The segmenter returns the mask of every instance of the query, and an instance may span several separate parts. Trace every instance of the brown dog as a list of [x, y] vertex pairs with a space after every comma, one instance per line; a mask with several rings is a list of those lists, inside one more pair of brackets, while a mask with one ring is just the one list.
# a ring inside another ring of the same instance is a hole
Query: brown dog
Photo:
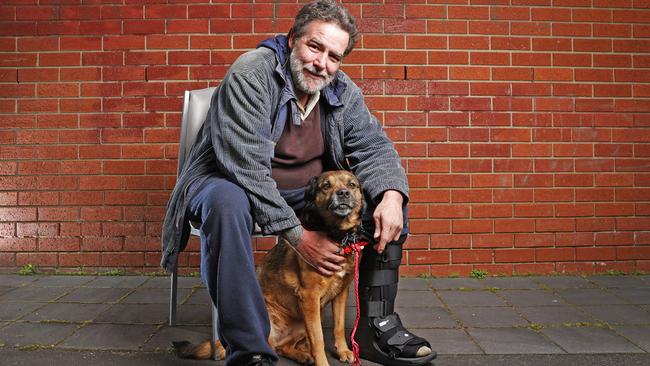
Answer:
[[[354, 254], [348, 255], [341, 271], [331, 276], [323, 276], [302, 258], [290, 244], [280, 238], [278, 243], [266, 256], [258, 271], [258, 280], [262, 288], [271, 323], [269, 343], [275, 350], [280, 355], [304, 364], [313, 363], [318, 366], [329, 365], [325, 352], [321, 319], [321, 309], [331, 301], [333, 312], [335, 347], [339, 360], [343, 362], [352, 362], [354, 357], [346, 342], [344, 325], [345, 319], [345, 307], [348, 295], [347, 289], [353, 279], [354, 265]], [[323, 232], [332, 240], [343, 245], [358, 236], [356, 232], [360, 225], [363, 206], [363, 196], [359, 181], [352, 173], [345, 171], [330, 171], [313, 178], [305, 195], [306, 206], [301, 213], [301, 221], [306, 228]], [[184, 342], [174, 343], [179, 357], [198, 358], [211, 358], [214, 351], [221, 358], [226, 355], [223, 347], [217, 342], [214, 349], [208, 340], [197, 346]]]

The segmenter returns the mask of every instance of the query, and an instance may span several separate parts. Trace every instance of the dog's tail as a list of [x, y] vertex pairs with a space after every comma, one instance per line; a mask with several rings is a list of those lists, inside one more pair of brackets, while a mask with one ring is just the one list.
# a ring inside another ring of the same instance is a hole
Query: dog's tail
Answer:
[[201, 360], [214, 359], [214, 355], [216, 354], [216, 359], [221, 360], [225, 358], [225, 350], [218, 339], [214, 344], [210, 341], [206, 340], [198, 344], [193, 344], [186, 341], [176, 341], [172, 342], [173, 347], [175, 350], [178, 357]]

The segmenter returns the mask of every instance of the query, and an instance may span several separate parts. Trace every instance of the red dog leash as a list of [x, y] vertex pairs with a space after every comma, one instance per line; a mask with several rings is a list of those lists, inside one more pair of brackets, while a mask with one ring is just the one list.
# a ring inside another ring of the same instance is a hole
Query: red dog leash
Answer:
[[351, 365], [354, 366], [361, 366], [359, 354], [359, 345], [355, 340], [355, 336], [360, 318], [359, 289], [358, 291], [359, 279], [359, 260], [361, 251], [368, 243], [364, 241], [356, 241], [356, 235], [354, 239], [351, 243], [344, 239], [343, 245], [345, 255], [353, 253], [355, 257], [354, 268], [354, 283], [356, 307], [357, 312], [354, 326], [352, 330], [350, 339], [351, 339], [352, 350], [354, 355], [354, 360]]

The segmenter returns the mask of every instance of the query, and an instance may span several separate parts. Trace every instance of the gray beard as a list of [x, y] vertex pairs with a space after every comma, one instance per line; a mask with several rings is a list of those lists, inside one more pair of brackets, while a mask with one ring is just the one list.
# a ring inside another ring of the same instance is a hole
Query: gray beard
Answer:
[[323, 75], [325, 79], [317, 82], [316, 86], [310, 87], [304, 74], [304, 70], [305, 68], [311, 72], [317, 73], [312, 67], [306, 65], [296, 56], [294, 47], [290, 54], [290, 67], [295, 87], [305, 93], [310, 95], [315, 94], [324, 88], [332, 82], [335, 76], [331, 75]]

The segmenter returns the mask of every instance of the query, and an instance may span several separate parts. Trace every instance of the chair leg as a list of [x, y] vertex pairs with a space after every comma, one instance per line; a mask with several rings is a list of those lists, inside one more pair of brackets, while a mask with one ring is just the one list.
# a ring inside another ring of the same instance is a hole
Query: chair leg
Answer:
[[[213, 346], [219, 339], [218, 334], [218, 316], [216, 306], [210, 300], [211, 304], [212, 314], [212, 342]], [[213, 355], [214, 360], [218, 360], [218, 354], [215, 348], [215, 351]]]
[[170, 301], [169, 326], [173, 327], [176, 325], [177, 303], [177, 267], [172, 272], [170, 278], [171, 282], [170, 297]]

